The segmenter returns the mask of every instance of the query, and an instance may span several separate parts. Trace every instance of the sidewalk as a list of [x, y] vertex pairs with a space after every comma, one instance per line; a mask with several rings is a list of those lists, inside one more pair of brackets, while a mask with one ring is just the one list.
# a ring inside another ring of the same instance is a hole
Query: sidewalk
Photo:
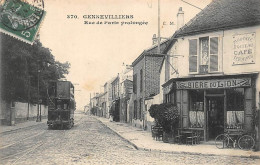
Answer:
[[22, 129], [28, 127], [34, 126], [42, 124], [46, 124], [47, 123], [47, 119], [42, 119], [42, 121], [40, 122], [32, 121], [28, 121], [16, 124], [14, 126], [10, 126], [2, 125], [0, 127], [0, 134], [6, 132], [14, 131], [15, 130]]
[[157, 141], [152, 138], [151, 133], [152, 132], [145, 131], [139, 128], [137, 128], [125, 123], [113, 122], [109, 122], [109, 120], [105, 118], [95, 116], [95, 118], [102, 122], [102, 123], [108, 127], [120, 136], [126, 140], [138, 149], [152, 151], [168, 152], [173, 153], [198, 154], [207, 155], [218, 155], [229, 156], [248, 157], [260, 159], [260, 152], [246, 151], [239, 149], [218, 149], [215, 145], [205, 144], [200, 144], [191, 146], [189, 145], [183, 145], [164, 143], [161, 141]]

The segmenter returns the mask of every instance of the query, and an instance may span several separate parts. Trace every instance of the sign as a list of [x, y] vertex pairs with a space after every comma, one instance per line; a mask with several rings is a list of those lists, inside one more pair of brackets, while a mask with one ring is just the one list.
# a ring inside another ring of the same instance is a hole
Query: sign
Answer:
[[255, 33], [246, 33], [248, 34], [244, 34], [234, 35], [233, 38], [233, 65], [244, 64], [248, 64], [255, 63]]
[[176, 82], [176, 89], [207, 89], [222, 88], [226, 88], [243, 87], [250, 87], [251, 85], [251, 78], [240, 78], [238, 79], [228, 79], [210, 80], [202, 80], [186, 81], [182, 81]]

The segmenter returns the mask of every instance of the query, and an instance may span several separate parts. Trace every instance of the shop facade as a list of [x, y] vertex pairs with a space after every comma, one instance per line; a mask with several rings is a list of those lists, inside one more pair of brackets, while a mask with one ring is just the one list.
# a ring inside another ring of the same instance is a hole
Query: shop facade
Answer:
[[217, 135], [223, 133], [228, 130], [245, 130], [249, 133], [253, 133], [255, 128], [255, 118], [256, 114], [255, 105], [256, 104], [255, 99], [256, 78], [259, 74], [255, 73], [256, 74], [241, 74], [233, 75], [217, 76], [190, 78], [178, 78], [173, 80], [168, 86], [169, 92], [166, 96], [167, 102], [171, 102], [176, 104], [180, 112], [180, 123], [179, 127], [182, 129], [200, 130], [203, 134], [204, 141], [214, 140]]
[[[165, 69], [161, 71], [161, 77], [167, 77], [161, 81], [164, 102], [171, 102], [178, 105], [181, 117], [179, 127], [199, 130], [203, 133], [204, 141], [213, 140], [218, 134], [222, 133], [226, 130], [251, 132], [255, 135], [256, 145], [256, 149], [260, 150], [259, 140], [260, 126], [259, 128], [260, 90], [260, 80], [259, 76], [260, 70], [260, 23], [258, 17], [259, 9], [255, 6], [259, 6], [260, 2], [256, 0], [249, 0], [241, 1], [235, 7], [236, 0], [226, 1], [224, 0], [214, 1], [204, 9], [184, 26], [173, 34], [170, 46], [166, 50], [168, 60], [164, 63]], [[237, 10], [241, 7], [246, 10]], [[171, 66], [166, 66], [167, 61]], [[226, 8], [221, 7], [226, 5]]]

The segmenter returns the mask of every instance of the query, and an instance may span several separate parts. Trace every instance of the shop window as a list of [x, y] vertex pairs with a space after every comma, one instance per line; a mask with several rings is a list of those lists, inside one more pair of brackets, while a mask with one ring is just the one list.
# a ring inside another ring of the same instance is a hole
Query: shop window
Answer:
[[231, 129], [242, 129], [244, 124], [244, 105], [245, 99], [244, 88], [235, 88], [233, 89], [228, 89], [227, 92], [227, 123], [226, 128]]
[[189, 113], [190, 127], [195, 128], [203, 128], [204, 126], [204, 95], [203, 91], [191, 91], [190, 94], [190, 109]]
[[192, 73], [196, 73], [205, 74], [211, 72], [217, 72], [219, 63], [218, 56], [219, 52], [218, 51], [219, 48], [218, 37], [204, 37], [202, 38], [189, 40], [189, 72]]

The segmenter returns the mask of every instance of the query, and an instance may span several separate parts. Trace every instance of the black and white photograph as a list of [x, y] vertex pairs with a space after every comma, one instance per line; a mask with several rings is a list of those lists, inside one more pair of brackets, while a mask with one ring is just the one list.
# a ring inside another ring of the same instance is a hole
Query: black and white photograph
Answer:
[[142, 165], [256, 165], [260, 163], [260, 0], [0, 0], [0, 165]]

